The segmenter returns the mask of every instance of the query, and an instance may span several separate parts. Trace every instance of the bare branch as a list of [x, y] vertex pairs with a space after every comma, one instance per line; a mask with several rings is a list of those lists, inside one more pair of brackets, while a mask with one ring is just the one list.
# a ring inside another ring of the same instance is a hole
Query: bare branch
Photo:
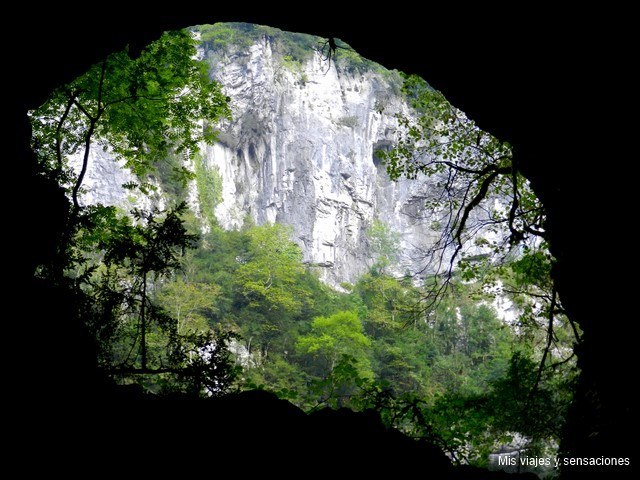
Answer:
[[57, 172], [59, 175], [62, 171], [63, 166], [62, 147], [62, 128], [65, 123], [78, 94], [77, 92], [70, 92], [68, 100], [65, 109], [57, 124], [56, 129], [56, 139], [55, 137], [56, 144], [55, 146], [56, 150]]
[[458, 225], [454, 238], [461, 242], [461, 236], [466, 224], [466, 222], [472, 210], [481, 203], [480, 202], [486, 198], [491, 183], [495, 180], [497, 176], [503, 173], [508, 173], [510, 169], [507, 167], [502, 167], [491, 172], [483, 181], [478, 192], [472, 200], [467, 205], [464, 209], [463, 215]]
[[552, 291], [551, 303], [549, 307], [548, 317], [547, 338], [546, 344], [542, 356], [535, 381], [529, 395], [530, 400], [534, 396], [539, 386], [547, 357], [549, 354], [550, 349], [554, 336], [553, 324], [555, 316], [554, 312], [556, 307], [557, 295], [557, 291], [554, 284]]

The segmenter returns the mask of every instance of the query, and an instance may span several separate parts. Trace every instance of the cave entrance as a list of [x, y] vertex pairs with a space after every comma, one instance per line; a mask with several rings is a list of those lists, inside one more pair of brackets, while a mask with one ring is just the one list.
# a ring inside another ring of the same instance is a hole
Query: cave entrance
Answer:
[[35, 151], [43, 174], [68, 191], [71, 226], [62, 241], [57, 264], [41, 267], [40, 276], [58, 281], [60, 272], [82, 285], [75, 293], [86, 325], [97, 341], [99, 370], [118, 383], [138, 385], [147, 395], [222, 395], [228, 387], [265, 388], [309, 411], [324, 407], [376, 408], [392, 426], [440, 445], [455, 461], [487, 464], [486, 452], [503, 446], [508, 457], [527, 451], [553, 455], [571, 393], [569, 386], [576, 373], [572, 344], [581, 337], [578, 328], [566, 317], [550, 273], [553, 263], [547, 244], [544, 208], [514, 165], [510, 146], [482, 130], [421, 78], [389, 70], [360, 56], [348, 44], [256, 25], [227, 23], [201, 26], [165, 36], [133, 59], [125, 51], [112, 55], [57, 92], [32, 115]]

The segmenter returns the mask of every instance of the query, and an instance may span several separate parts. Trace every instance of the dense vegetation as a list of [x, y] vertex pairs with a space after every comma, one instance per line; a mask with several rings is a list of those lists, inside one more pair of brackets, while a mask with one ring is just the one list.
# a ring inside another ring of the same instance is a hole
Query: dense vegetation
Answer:
[[[290, 240], [290, 230], [282, 225], [248, 226], [237, 232], [215, 228], [201, 239], [199, 247], [185, 257], [182, 272], [159, 288], [160, 305], [183, 310], [184, 324], [197, 328], [220, 326], [236, 335], [231, 345], [238, 364], [244, 367], [238, 385], [242, 388], [266, 388], [308, 410], [322, 407], [379, 408], [389, 423], [419, 437], [428, 437], [460, 459], [486, 460], [486, 454], [500, 438], [505, 441], [519, 431], [531, 440], [527, 448], [542, 448], [552, 439], [558, 439], [562, 416], [570, 397], [571, 374], [556, 375], [536, 387], [536, 395], [530, 395], [536, 381], [539, 355], [537, 344], [544, 339], [544, 332], [527, 327], [523, 319], [511, 326], [498, 318], [490, 299], [478, 282], [463, 282], [458, 275], [438, 306], [426, 316], [420, 309], [424, 287], [414, 287], [410, 278], [396, 278], [386, 273], [393, 254], [393, 234], [378, 222], [368, 235], [388, 246], [378, 253], [370, 270], [353, 285], [342, 284], [347, 293], [340, 293], [319, 282], [313, 271], [303, 266], [300, 249]], [[522, 276], [536, 274], [523, 258], [503, 268], [504, 282], [530, 281]], [[558, 335], [570, 335], [565, 329], [558, 329]]]
[[[166, 35], [133, 60], [126, 51], [114, 54], [69, 85], [61, 88], [33, 115], [34, 145], [43, 172], [66, 189], [70, 198], [68, 221], [55, 261], [40, 268], [38, 275], [72, 292], [78, 306], [76, 313], [95, 338], [100, 369], [117, 383], [138, 385], [152, 394], [218, 395], [235, 388], [266, 388], [308, 410], [324, 407], [375, 408], [387, 423], [411, 435], [437, 443], [455, 459], [483, 464], [494, 445], [522, 434], [529, 452], [550, 447], [558, 439], [573, 380], [571, 343], [580, 333], [564, 316], [550, 276], [553, 261], [547, 251], [542, 227], [544, 212], [513, 164], [509, 146], [481, 132], [419, 78], [406, 77], [403, 90], [419, 119], [399, 118], [404, 133], [395, 149], [383, 154], [391, 177], [441, 176], [444, 194], [432, 200], [434, 211], [449, 212], [437, 220], [443, 235], [432, 251], [434, 262], [454, 252], [445, 272], [437, 270], [422, 282], [391, 276], [398, 248], [398, 236], [380, 221], [373, 221], [368, 232], [372, 267], [354, 284], [343, 284], [340, 292], [321, 283], [312, 268], [303, 265], [301, 249], [291, 241], [291, 232], [285, 225], [253, 225], [249, 217], [240, 231], [224, 231], [216, 223], [215, 206], [221, 199], [221, 178], [198, 154], [201, 143], [214, 141], [216, 121], [229, 115], [226, 98], [195, 56], [196, 41], [186, 31]], [[126, 212], [99, 205], [83, 206], [79, 199], [91, 148], [105, 147], [135, 173], [140, 181], [127, 186], [136, 194], [147, 195], [159, 187], [170, 201], [168, 207]], [[297, 69], [323, 43], [314, 37], [244, 24], [198, 26], [202, 42], [214, 51], [232, 44], [241, 49], [265, 37], [274, 44], [285, 66]], [[335, 52], [334, 63], [345, 74], [371, 68], [368, 62], [344, 45]], [[511, 300], [521, 313], [513, 323], [502, 321], [492, 306], [496, 294]], [[479, 218], [471, 213], [493, 196], [511, 200], [506, 207]], [[184, 204], [187, 182], [194, 180], [201, 210], [196, 217]], [[473, 241], [491, 254], [465, 257], [461, 245]], [[476, 234], [484, 228], [503, 236], [490, 241]], [[69, 164], [73, 154], [82, 159], [79, 172]]]
[[[98, 365], [106, 374], [124, 383], [135, 383], [154, 391], [158, 390], [216, 394], [226, 390], [237, 373], [225, 348], [228, 333], [217, 334], [209, 328], [197, 329], [185, 328], [180, 317], [173, 317], [156, 303], [156, 287], [179, 268], [182, 254], [193, 245], [196, 237], [186, 231], [182, 218], [186, 208], [180, 201], [165, 210], [154, 208], [123, 213], [102, 205], [83, 205], [80, 199], [92, 149], [102, 148], [134, 172], [139, 180], [124, 186], [144, 197], [158, 188], [153, 178], [160, 176], [179, 186], [194, 176], [187, 166], [197, 155], [201, 142], [211, 142], [215, 137], [214, 125], [229, 114], [228, 101], [217, 83], [211, 81], [203, 64], [195, 60], [196, 42], [187, 31], [166, 33], [133, 59], [126, 51], [114, 53], [69, 84], [54, 91], [46, 103], [32, 114], [33, 146], [42, 174], [56, 181], [70, 196], [66, 225], [59, 239], [56, 254], [51, 262], [40, 266], [37, 275], [67, 292], [75, 308], [74, 313], [95, 337]], [[74, 169], [71, 158], [79, 159], [80, 167]]]

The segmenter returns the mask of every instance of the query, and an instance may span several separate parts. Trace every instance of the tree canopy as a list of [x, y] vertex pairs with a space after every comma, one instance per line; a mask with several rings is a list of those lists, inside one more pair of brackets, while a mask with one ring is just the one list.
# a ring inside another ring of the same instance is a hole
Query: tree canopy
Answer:
[[[70, 83], [57, 89], [43, 106], [32, 113], [33, 142], [42, 167], [70, 189], [75, 209], [79, 208], [79, 196], [88, 165], [91, 148], [94, 144], [109, 150], [115, 159], [123, 161], [125, 166], [141, 179], [172, 151], [190, 159], [199, 149], [201, 141], [212, 141], [215, 137], [215, 126], [220, 119], [229, 116], [228, 99], [222, 92], [219, 84], [210, 80], [205, 65], [196, 60], [196, 41], [189, 32], [181, 30], [167, 33], [143, 50], [137, 58], [132, 58], [126, 50], [112, 54]], [[81, 156], [81, 167], [77, 175], [68, 160], [75, 155]], [[144, 188], [151, 185], [138, 184]]]
[[[67, 191], [71, 200], [66, 228], [58, 246], [58, 253], [51, 265], [44, 265], [39, 274], [69, 290], [81, 320], [95, 336], [99, 365], [107, 375], [130, 380], [133, 375], [151, 390], [179, 390], [199, 394], [219, 394], [229, 388], [237, 373], [226, 348], [230, 334], [217, 332], [202, 320], [201, 313], [212, 306], [201, 297], [216, 294], [216, 286], [174, 285], [162, 290], [158, 300], [157, 289], [181, 269], [183, 253], [196, 245], [196, 236], [188, 232], [183, 219], [187, 205], [178, 202], [171, 208], [136, 209], [129, 213], [100, 205], [82, 206], [82, 187], [93, 149], [102, 148], [139, 180], [122, 186], [147, 194], [157, 187], [150, 175], [155, 172], [168, 175], [166, 165], [170, 165], [170, 174], [184, 182], [192, 176], [190, 166], [202, 143], [214, 141], [217, 122], [229, 116], [228, 101], [219, 84], [210, 79], [205, 65], [197, 59], [197, 41], [188, 31], [167, 32], [133, 58], [127, 50], [114, 53], [68, 84], [57, 89], [41, 107], [31, 113], [33, 129], [33, 147], [38, 159], [41, 173], [52, 178]], [[185, 296], [196, 292], [202, 295], [186, 300]], [[164, 308], [169, 298], [173, 304]]]

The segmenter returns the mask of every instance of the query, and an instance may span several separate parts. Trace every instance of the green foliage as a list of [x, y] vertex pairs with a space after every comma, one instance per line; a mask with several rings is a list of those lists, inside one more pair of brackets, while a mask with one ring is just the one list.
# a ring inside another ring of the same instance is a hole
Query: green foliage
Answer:
[[370, 69], [373, 64], [374, 63], [364, 58], [348, 46], [344, 46], [336, 50], [335, 59], [337, 68], [343, 71], [353, 73], [357, 72], [362, 73]]
[[493, 382], [490, 395], [490, 403], [494, 419], [493, 428], [502, 432], [515, 431], [520, 432], [533, 440], [553, 437], [558, 438], [563, 421], [563, 414], [567, 407], [569, 398], [564, 391], [547, 387], [538, 388], [533, 395], [532, 390], [537, 378], [537, 363], [531, 358], [522, 352], [517, 352], [511, 359], [507, 373], [504, 377]]
[[[200, 34], [205, 49], [215, 52], [247, 52], [252, 45], [265, 41], [269, 42], [273, 52], [284, 68], [295, 74], [299, 75], [300, 84], [304, 85], [308, 81], [303, 71], [304, 64], [313, 58], [314, 52], [319, 52], [323, 57], [327, 56], [326, 47], [323, 53], [322, 48], [327, 40], [311, 35], [283, 31], [272, 27], [236, 22], [197, 26], [192, 29]], [[399, 72], [394, 70], [388, 70], [380, 65], [361, 56], [347, 44], [337, 39], [338, 47], [331, 58], [339, 72], [350, 73], [360, 73], [373, 72], [381, 76], [392, 90], [394, 95], [400, 94], [403, 83], [403, 78]]]
[[[252, 359], [244, 374], [246, 385], [267, 388], [307, 409], [323, 406], [358, 408], [378, 407], [390, 423], [410, 434], [430, 438], [458, 457], [467, 456], [469, 444], [474, 447], [470, 459], [479, 462], [495, 440], [507, 435], [507, 420], [499, 431], [490, 427], [495, 413], [489, 407], [492, 393], [508, 375], [511, 355], [519, 349], [517, 336], [478, 295], [479, 285], [457, 284], [435, 311], [424, 314], [419, 307], [423, 290], [406, 280], [396, 279], [374, 269], [363, 276], [343, 294], [331, 290], [302, 268], [299, 250], [291, 242], [285, 228], [274, 226], [249, 226], [238, 232], [212, 231], [194, 259], [193, 280], [213, 282], [220, 286], [217, 312], [207, 311], [210, 321], [235, 327]], [[298, 288], [295, 297], [313, 299], [291, 309], [291, 296], [280, 297], [281, 292], [270, 298], [264, 280], [273, 277], [275, 285], [285, 280], [286, 289]], [[388, 239], [385, 225], [379, 224], [373, 238]], [[541, 387], [552, 390], [556, 388], [545, 378]]]
[[322, 366], [321, 376], [326, 376], [333, 371], [342, 355], [350, 355], [354, 360], [354, 365], [361, 376], [371, 376], [371, 372], [368, 357], [368, 351], [372, 342], [364, 333], [363, 325], [356, 312], [337, 312], [329, 317], [315, 317], [311, 326], [311, 333], [300, 337], [297, 343], [297, 349], [303, 354], [311, 356], [314, 360], [319, 361]]
[[341, 408], [347, 406], [354, 408], [356, 400], [362, 395], [363, 389], [371, 383], [370, 378], [365, 370], [364, 377], [361, 363], [355, 358], [344, 353], [337, 361], [328, 376], [316, 378], [310, 382], [307, 395], [305, 399], [311, 410], [324, 406], [328, 406], [332, 408]]
[[[242, 23], [220, 23], [213, 25], [202, 25], [194, 28], [195, 32], [200, 32], [203, 45], [209, 52], [226, 54], [230, 52], [247, 52], [251, 45], [268, 42], [274, 56], [285, 69], [295, 74], [300, 85], [305, 85], [308, 79], [304, 71], [304, 64], [312, 58], [316, 41], [316, 37], [304, 34], [282, 31], [273, 27]], [[275, 78], [280, 78], [278, 73]]]
[[[105, 371], [124, 383], [137, 382], [152, 391], [180, 391], [198, 395], [205, 394], [216, 395], [228, 390], [237, 373], [226, 348], [231, 334], [211, 330], [204, 321], [206, 310], [202, 296], [214, 294], [215, 286], [176, 284], [169, 287], [159, 296], [174, 303], [163, 308], [156, 297], [158, 287], [172, 277], [181, 266], [184, 252], [195, 244], [196, 238], [188, 233], [183, 221], [187, 181], [194, 177], [187, 167], [202, 142], [211, 142], [215, 137], [213, 127], [221, 117], [229, 117], [228, 100], [222, 93], [219, 85], [209, 79], [205, 65], [195, 60], [196, 42], [188, 32], [167, 32], [133, 59], [126, 50], [111, 55], [68, 84], [55, 90], [45, 104], [31, 113], [33, 129], [33, 145], [42, 173], [54, 179], [69, 192], [73, 205], [70, 209], [66, 229], [61, 237], [56, 258], [40, 271], [48, 280], [68, 290], [73, 296], [78, 312], [96, 338], [99, 364]], [[83, 207], [79, 201], [91, 151], [96, 143], [131, 170], [139, 179], [123, 186], [130, 190], [137, 189], [144, 194], [154, 191], [158, 182], [176, 201], [177, 205], [164, 212], [154, 208], [149, 211], [135, 210], [128, 217], [109, 207], [98, 206]], [[69, 163], [74, 154], [81, 158], [80, 172], [76, 174]]]
[[269, 356], [269, 360], [254, 368], [248, 369], [245, 372], [247, 387], [252, 388], [258, 387], [262, 389], [267, 389], [274, 392], [280, 397], [295, 402], [299, 402], [301, 398], [305, 398], [308, 394], [307, 389], [307, 385], [310, 381], [309, 376], [296, 365], [280, 353], [275, 353]]
[[252, 24], [233, 23], [219, 23], [212, 25], [201, 25], [194, 28], [194, 30], [200, 32], [202, 41], [206, 47], [212, 50], [235, 50], [242, 51], [247, 49], [252, 45], [260, 41], [266, 40], [271, 43], [275, 53], [294, 71], [298, 70], [299, 65], [311, 58], [316, 41], [316, 37], [306, 34], [287, 32], [271, 27]]
[[179, 216], [187, 209], [184, 203], [169, 212], [162, 212], [155, 210], [149, 213], [139, 210], [132, 211], [133, 219], [138, 222], [132, 224], [122, 223], [109, 236], [101, 237], [97, 247], [104, 251], [104, 263], [107, 267], [118, 266], [129, 268], [134, 275], [141, 276], [152, 275], [157, 278], [167, 274], [180, 266], [179, 257], [184, 250], [194, 244], [195, 236], [188, 234]]
[[542, 289], [549, 289], [551, 285], [551, 275], [552, 261], [551, 256], [545, 250], [540, 250], [528, 251], [518, 259], [510, 263], [510, 267], [513, 274], [513, 278], [516, 284], [521, 287], [528, 286], [536, 286]]
[[402, 73], [397, 70], [389, 70], [379, 65], [376, 70], [383, 78], [387, 84], [390, 88], [393, 95], [400, 95], [402, 91], [404, 80]]
[[222, 290], [218, 285], [211, 283], [203, 283], [187, 282], [183, 279], [179, 278], [174, 281], [168, 283], [161, 288], [157, 295], [158, 304], [177, 322], [176, 328], [177, 334], [202, 333], [210, 330], [209, 318], [215, 317], [218, 312], [218, 298]]
[[241, 50], [250, 46], [255, 38], [253, 34], [255, 26], [251, 24], [239, 23], [217, 23], [213, 25], [202, 25], [198, 26], [193, 29], [201, 34], [201, 40], [207, 48], [214, 50], [223, 49], [227, 49], [231, 47]]
[[299, 288], [299, 282], [304, 273], [301, 261], [302, 255], [300, 248], [290, 241], [291, 229], [279, 224], [253, 228], [247, 232], [248, 242], [248, 249], [240, 267], [236, 271], [237, 283], [238, 287], [251, 306], [261, 306], [269, 310], [281, 310], [285, 312], [299, 312], [308, 298], [308, 294]]
[[192, 334], [185, 337], [186, 341], [179, 344], [177, 349], [173, 351], [173, 358], [177, 358], [181, 362], [180, 367], [175, 372], [178, 382], [168, 384], [167, 390], [176, 391], [183, 391], [193, 396], [198, 396], [204, 393], [208, 396], [220, 396], [229, 392], [233, 387], [242, 369], [234, 361], [228, 348], [229, 343], [235, 339], [235, 335], [227, 331], [221, 330], [211, 330], [202, 334]]
[[297, 83], [301, 86], [305, 86], [307, 84], [308, 80], [307, 74], [304, 70], [304, 63], [295, 59], [290, 55], [283, 55], [281, 58], [281, 62], [285, 69], [295, 74], [298, 79]]
[[373, 268], [381, 272], [390, 265], [396, 263], [398, 254], [400, 247], [400, 237], [398, 233], [391, 230], [388, 226], [378, 219], [374, 219], [371, 225], [366, 232], [369, 242], [369, 250], [373, 256], [374, 263]]
[[[331, 60], [335, 62], [335, 66], [338, 72], [349, 74], [363, 74], [370, 72], [380, 75], [391, 89], [394, 95], [400, 95], [404, 79], [401, 73], [396, 70], [389, 70], [381, 65], [366, 58], [357, 53], [353, 48], [341, 40], [336, 39], [336, 44], [337, 48], [332, 56]], [[324, 57], [327, 57], [327, 48], [324, 44], [325, 39], [317, 39], [316, 50], [320, 52]], [[321, 50], [324, 45], [324, 52]], [[383, 106], [379, 103], [378, 107]]]
[[411, 393], [429, 399], [439, 387], [432, 377], [432, 372], [434, 361], [438, 354], [437, 346], [427, 337], [426, 332], [413, 328], [397, 330], [383, 338], [378, 338], [374, 341], [372, 362], [377, 381], [384, 385], [387, 391], [395, 395], [403, 395]]
[[379, 73], [387, 70], [376, 63], [361, 56], [347, 44], [338, 39], [336, 42], [337, 48], [335, 52], [334, 59], [336, 67], [339, 71], [347, 73], [364, 73], [368, 71], [375, 71]]
[[[496, 440], [506, 441], [514, 431], [528, 437], [530, 450], [557, 439], [569, 396], [563, 382], [575, 375], [570, 356], [569, 337], [580, 340], [579, 329], [564, 316], [551, 275], [552, 259], [545, 240], [543, 207], [520, 172], [510, 145], [482, 131], [467, 117], [418, 76], [405, 76], [403, 92], [414, 110], [414, 116], [397, 115], [399, 140], [392, 150], [380, 153], [391, 179], [414, 179], [423, 174], [434, 180], [437, 190], [425, 201], [432, 214], [432, 229], [440, 233], [440, 237], [426, 255], [437, 275], [425, 282], [424, 311], [433, 336], [430, 340], [436, 353], [429, 365], [430, 381], [440, 396], [388, 402], [389, 418], [396, 418], [397, 408], [401, 409], [399, 426], [432, 437], [457, 458], [470, 447], [466, 460], [482, 463]], [[522, 311], [514, 332], [500, 322], [486, 305], [464, 301], [460, 294], [466, 291], [470, 298], [482, 301], [497, 294], [507, 296]], [[474, 254], [465, 254], [463, 247], [473, 244]], [[563, 358], [554, 364], [551, 357]], [[532, 353], [530, 345], [539, 345]]]
[[[194, 254], [182, 259], [184, 275], [162, 284], [155, 297], [166, 313], [176, 320], [181, 335], [209, 332], [208, 327], [218, 325], [234, 329], [251, 359], [244, 359], [244, 386], [266, 388], [310, 410], [322, 406], [378, 409], [389, 424], [409, 434], [435, 442], [457, 459], [482, 464], [497, 441], [508, 441], [515, 431], [527, 435], [529, 448], [542, 448], [556, 438], [569, 397], [567, 387], [571, 374], [562, 383], [545, 374], [532, 395], [537, 373], [535, 357], [519, 344], [517, 333], [499, 320], [482, 295], [481, 285], [456, 283], [436, 309], [425, 313], [419, 309], [423, 289], [404, 279], [396, 279], [375, 268], [363, 276], [343, 294], [331, 290], [304, 269], [299, 248], [290, 241], [291, 231], [282, 226], [250, 226], [240, 231], [225, 231], [214, 227]], [[521, 279], [545, 268], [544, 257], [535, 255], [502, 272]], [[370, 233], [378, 251], [387, 254], [396, 250], [385, 225], [377, 222]], [[153, 331], [149, 346], [162, 345], [162, 331]], [[99, 222], [110, 226], [115, 220], [106, 213]], [[536, 417], [535, 422], [522, 415], [528, 408]], [[117, 297], [110, 302], [118, 306], [123, 301]]]
[[208, 224], [209, 227], [214, 227], [218, 224], [215, 214], [215, 208], [223, 201], [223, 182], [217, 166], [206, 166], [202, 155], [196, 155], [194, 159], [196, 184], [198, 195], [199, 205], [201, 209], [201, 213]]
[[[399, 140], [393, 149], [380, 153], [391, 179], [405, 178], [414, 179], [420, 174], [434, 178], [439, 191], [429, 197], [425, 205], [433, 211], [432, 224], [441, 235], [432, 248], [429, 256], [437, 273], [447, 281], [451, 278], [456, 259], [461, 256], [460, 267], [466, 280], [479, 279], [488, 270], [484, 267], [492, 263], [490, 256], [513, 259], [512, 250], [517, 247], [546, 253], [543, 228], [545, 215], [541, 204], [519, 171], [510, 145], [479, 129], [471, 119], [450, 104], [441, 93], [433, 89], [421, 77], [405, 76], [403, 92], [416, 114], [412, 117], [398, 114]], [[475, 244], [483, 249], [483, 253], [474, 257], [464, 257], [463, 246], [474, 241], [475, 234], [490, 233], [499, 239]]]
[[100, 349], [99, 365], [107, 372], [116, 375], [122, 381], [135, 379], [152, 391], [183, 391], [197, 396], [207, 391], [210, 395], [221, 394], [229, 388], [238, 373], [229, 356], [226, 346], [231, 337], [225, 332], [214, 333], [207, 324], [204, 316], [211, 308], [219, 289], [212, 285], [190, 284], [180, 281], [169, 284], [157, 295], [160, 301], [154, 301], [154, 288], [181, 266], [181, 258], [185, 249], [194, 246], [195, 236], [188, 234], [181, 218], [187, 206], [182, 204], [170, 211], [132, 212], [134, 224], [126, 217], [115, 217], [111, 208], [95, 218], [102, 218], [99, 236], [95, 227], [93, 237], [84, 237], [87, 246], [92, 244], [103, 252], [102, 262], [88, 268], [86, 293], [92, 301], [91, 311], [87, 313], [88, 323], [98, 342]]
[[492, 170], [507, 165], [511, 157], [511, 150], [508, 144], [500, 142], [490, 135], [478, 129], [475, 124], [449, 103], [440, 92], [433, 89], [422, 78], [415, 76], [406, 76], [403, 88], [403, 93], [418, 115], [417, 121], [404, 116], [398, 117], [402, 130], [402, 136], [397, 146], [389, 152], [384, 152], [388, 172], [393, 180], [400, 177], [415, 178], [419, 172], [431, 176], [446, 172], [451, 167], [463, 174], [472, 175], [486, 168]]
[[288, 56], [290, 62], [294, 62], [302, 64], [311, 58], [313, 54], [313, 48], [315, 44], [316, 37], [306, 34], [290, 32], [285, 32], [275, 28], [263, 26], [255, 26], [255, 32], [262, 38], [266, 38], [275, 48], [276, 53], [282, 58]]
[[[375, 269], [365, 275], [344, 294], [333, 291], [303, 268], [299, 249], [290, 240], [290, 233], [284, 226], [248, 226], [241, 231], [223, 231], [215, 227], [184, 265], [185, 278], [176, 280], [178, 291], [190, 292], [182, 284], [210, 284], [214, 289], [214, 307], [196, 292], [169, 301], [178, 309], [186, 299], [196, 314], [206, 317], [209, 324], [225, 325], [238, 333], [243, 346], [252, 356], [244, 374], [245, 384], [270, 389], [306, 408], [325, 405], [361, 408], [374, 389], [398, 400], [413, 395], [431, 409], [446, 394], [456, 395], [461, 399], [486, 394], [494, 381], [506, 375], [515, 340], [514, 333], [498, 319], [490, 308], [474, 299], [475, 285], [458, 285], [436, 311], [425, 317], [418, 307], [423, 291], [406, 280], [396, 279]], [[387, 254], [394, 251], [387, 227], [380, 223], [373, 229], [380, 251]], [[433, 434], [451, 438], [438, 430], [443, 423], [429, 425]], [[466, 445], [464, 438], [454, 437], [460, 445]]]
[[[169, 32], [143, 50], [138, 57], [132, 58], [126, 50], [112, 54], [81, 76], [55, 91], [43, 106], [32, 112], [33, 142], [42, 167], [64, 185], [73, 186], [73, 197], [77, 207], [77, 198], [92, 143], [98, 142], [114, 156], [140, 177], [152, 171], [156, 163], [175, 154], [189, 160], [197, 152], [202, 141], [211, 142], [215, 137], [214, 126], [220, 118], [229, 116], [228, 99], [222, 94], [220, 85], [209, 79], [205, 64], [194, 60], [196, 43], [187, 31]], [[67, 164], [69, 156], [77, 153], [83, 154], [83, 172], [76, 178]], [[186, 175], [182, 164], [173, 161], [177, 176]]]
[[355, 129], [358, 125], [358, 117], [356, 116], [345, 116], [340, 118], [339, 118], [336, 123], [337, 125], [345, 127]]
[[414, 394], [394, 395], [388, 388], [374, 383], [362, 384], [362, 393], [354, 403], [359, 408], [373, 408], [379, 411], [383, 420], [390, 426], [394, 426], [411, 436], [426, 439], [447, 451], [455, 462], [487, 466], [488, 454], [501, 443], [509, 443], [516, 432], [526, 436], [527, 442], [525, 448], [529, 454], [548, 454], [546, 445], [557, 440], [570, 399], [568, 385], [549, 384], [538, 396], [532, 396], [531, 391], [536, 375], [536, 365], [525, 352], [516, 351], [508, 362], [508, 369], [499, 377], [492, 381], [486, 389], [478, 393], [465, 393], [449, 390], [430, 398]]
[[187, 191], [188, 183], [196, 178], [195, 172], [192, 171], [187, 167], [183, 156], [169, 152], [164, 160], [159, 160], [154, 163], [153, 172], [147, 175], [141, 177], [147, 181], [142, 180], [123, 185], [123, 187], [129, 190], [140, 190], [143, 194], [147, 194], [151, 191], [156, 191], [156, 181], [161, 189], [164, 197], [179, 203], [187, 200]]
[[375, 338], [398, 333], [404, 328], [410, 325], [415, 325], [418, 320], [416, 313], [416, 308], [419, 297], [419, 291], [410, 285], [406, 285], [391, 276], [381, 274], [377, 268], [373, 268], [371, 272], [362, 276], [355, 286], [354, 291], [362, 301], [363, 307], [363, 316], [368, 334]]

